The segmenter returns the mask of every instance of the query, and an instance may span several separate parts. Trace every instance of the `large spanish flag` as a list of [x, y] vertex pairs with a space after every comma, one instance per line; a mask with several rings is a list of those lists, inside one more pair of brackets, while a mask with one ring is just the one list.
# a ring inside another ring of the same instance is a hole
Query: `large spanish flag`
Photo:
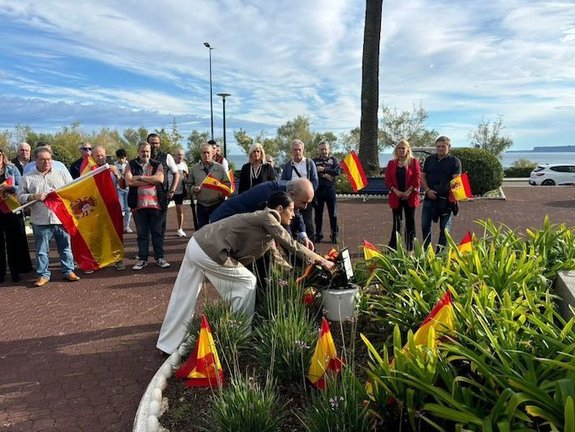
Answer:
[[473, 197], [467, 173], [465, 172], [453, 178], [450, 182], [450, 188], [451, 186], [450, 195], [450, 199], [452, 202], [457, 201], [464, 201], [469, 199]]
[[231, 195], [232, 191], [230, 187], [216, 178], [210, 173], [206, 177], [202, 183], [201, 183], [200, 187], [217, 191], [221, 193], [225, 196], [228, 197]]
[[176, 373], [177, 378], [186, 379], [186, 385], [189, 387], [221, 387], [224, 382], [224, 376], [209, 324], [205, 315], [202, 314], [200, 331], [193, 351], [190, 355], [185, 363], [180, 367]]
[[[15, 195], [6, 192], [0, 193], [0, 212], [7, 214], [21, 206]], [[14, 187], [14, 177], [9, 177], [0, 185], [10, 187]]]
[[71, 244], [74, 257], [79, 267], [83, 270], [96, 270], [123, 259], [124, 255], [123, 236], [123, 220], [119, 201], [115, 187], [108, 170], [107, 164], [77, 179], [73, 182], [49, 194], [44, 202], [57, 216], [71, 237]]
[[348, 178], [354, 192], [356, 192], [366, 187], [368, 183], [366, 176], [360, 161], [356, 153], [352, 150], [350, 154], [349, 154], [342, 160], [341, 164]]
[[330, 330], [328, 322], [325, 317], [323, 317], [319, 337], [311, 362], [308, 372], [308, 379], [314, 386], [320, 389], [325, 389], [325, 373], [329, 371], [336, 373], [340, 372], [343, 362], [337, 356], [335, 345]]

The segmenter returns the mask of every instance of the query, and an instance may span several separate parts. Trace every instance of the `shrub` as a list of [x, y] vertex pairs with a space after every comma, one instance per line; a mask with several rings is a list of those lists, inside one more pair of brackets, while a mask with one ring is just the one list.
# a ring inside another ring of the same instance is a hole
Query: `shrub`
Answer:
[[501, 186], [503, 178], [503, 169], [501, 163], [494, 155], [483, 149], [469, 148], [454, 148], [451, 153], [461, 160], [462, 170], [468, 172], [469, 180], [474, 195], [482, 195]]
[[509, 167], [511, 168], [506, 168], [504, 171], [505, 177], [512, 178], [530, 177], [529, 176], [533, 169], [533, 167]]

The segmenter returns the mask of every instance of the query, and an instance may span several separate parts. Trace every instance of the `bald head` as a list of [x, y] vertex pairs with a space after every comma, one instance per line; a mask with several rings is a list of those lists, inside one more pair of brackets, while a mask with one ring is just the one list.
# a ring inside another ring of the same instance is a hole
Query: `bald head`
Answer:
[[288, 193], [294, 202], [294, 207], [297, 209], [305, 209], [309, 203], [311, 203], [314, 197], [314, 189], [312, 183], [306, 178], [296, 178], [288, 181], [286, 189]]

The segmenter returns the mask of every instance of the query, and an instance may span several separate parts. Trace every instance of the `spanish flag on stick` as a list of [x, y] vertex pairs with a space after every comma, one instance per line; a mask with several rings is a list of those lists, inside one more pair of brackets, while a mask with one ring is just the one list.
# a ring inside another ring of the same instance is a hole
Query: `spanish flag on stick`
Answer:
[[83, 159], [80, 168], [80, 176], [82, 176], [88, 173], [93, 170], [97, 169], [98, 167], [97, 163], [95, 162], [91, 156], [85, 155], [84, 154]]
[[343, 362], [338, 358], [334, 342], [330, 330], [328, 322], [325, 317], [323, 317], [319, 337], [311, 362], [308, 374], [309, 381], [316, 387], [320, 389], [325, 389], [325, 373], [330, 371], [334, 373], [339, 373], [343, 364]]
[[367, 262], [368, 261], [374, 258], [382, 257], [383, 255], [382, 253], [376, 246], [369, 242], [365, 240], [363, 240], [363, 246], [364, 258]]
[[457, 176], [450, 181], [450, 185], [451, 189], [450, 191], [449, 198], [451, 202], [460, 201], [465, 201], [473, 197], [467, 173], [466, 172]]
[[467, 253], [472, 251], [472, 236], [471, 232], [467, 232], [466, 234], [458, 246], [459, 251], [462, 253]]
[[96, 270], [123, 259], [124, 255], [123, 236], [123, 220], [118, 196], [106, 164], [77, 179], [73, 182], [48, 194], [44, 202], [47, 207], [54, 212], [70, 235], [73, 254], [78, 265], [83, 271]]
[[235, 191], [235, 177], [233, 169], [230, 169], [227, 174], [230, 181], [230, 189], [232, 195]]
[[352, 150], [341, 162], [342, 167], [348, 178], [354, 193], [366, 187], [368, 183], [366, 176], [360, 161], [356, 153]]
[[[5, 192], [0, 195], [0, 212], [7, 214], [20, 207], [20, 204], [15, 195]], [[9, 187], [14, 187], [14, 178], [9, 176], [2, 184], [2, 186]]]
[[224, 196], [229, 197], [232, 192], [231, 187], [222, 182], [216, 178], [210, 173], [206, 177], [201, 184], [200, 187], [217, 191], [223, 194]]
[[209, 324], [205, 315], [202, 315], [200, 332], [193, 351], [185, 363], [180, 367], [176, 373], [177, 378], [186, 379], [186, 385], [189, 387], [221, 387], [224, 382], [224, 376]]
[[429, 335], [433, 328], [435, 333], [434, 344], [431, 348], [436, 347], [439, 337], [446, 332], [454, 329], [454, 317], [451, 291], [446, 291], [446, 292], [422, 323], [415, 333], [413, 337], [416, 345], [428, 345]]

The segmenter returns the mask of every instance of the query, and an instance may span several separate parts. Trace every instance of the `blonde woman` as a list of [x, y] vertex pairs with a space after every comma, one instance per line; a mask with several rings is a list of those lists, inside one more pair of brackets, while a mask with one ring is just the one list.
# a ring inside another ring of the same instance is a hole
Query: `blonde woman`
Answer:
[[266, 162], [264, 149], [260, 143], [253, 143], [249, 149], [249, 162], [243, 165], [241, 171], [239, 180], [238, 193], [239, 194], [248, 190], [254, 186], [264, 182], [276, 180], [276, 176], [274, 167]]
[[420, 200], [419, 193], [421, 182], [421, 172], [420, 165], [417, 159], [413, 157], [410, 145], [407, 140], [401, 140], [395, 147], [393, 153], [394, 158], [389, 161], [385, 175], [386, 186], [389, 190], [389, 206], [391, 207], [393, 216], [393, 228], [390, 241], [389, 246], [395, 249], [397, 246], [397, 234], [401, 232], [403, 214], [405, 214], [405, 225], [404, 238], [407, 250], [411, 250], [413, 246], [413, 241], [415, 237], [415, 209], [419, 204]]

